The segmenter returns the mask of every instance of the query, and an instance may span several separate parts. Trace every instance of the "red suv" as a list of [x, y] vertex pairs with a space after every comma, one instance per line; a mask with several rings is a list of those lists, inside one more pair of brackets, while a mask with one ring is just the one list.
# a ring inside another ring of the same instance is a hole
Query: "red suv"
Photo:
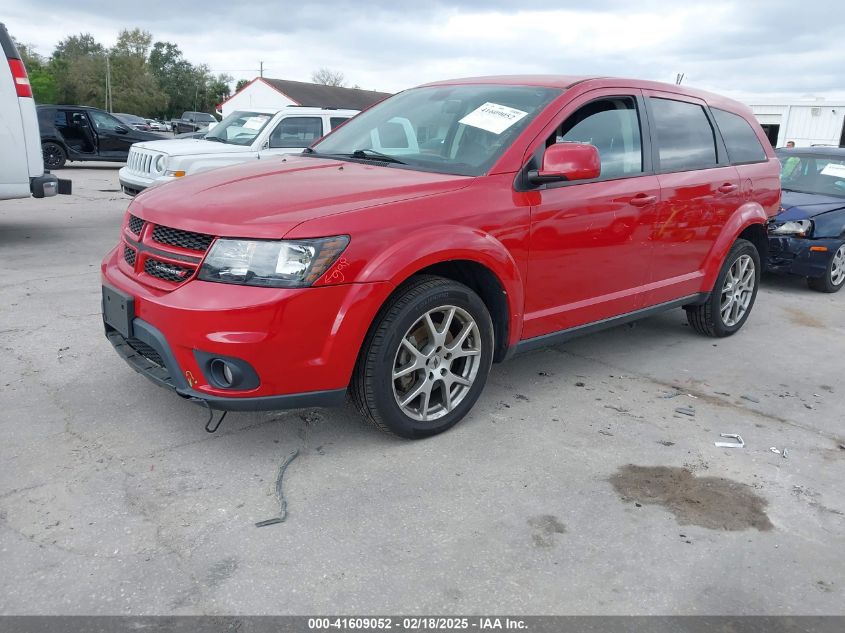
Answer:
[[146, 191], [130, 203], [118, 244], [102, 263], [104, 320], [108, 339], [131, 366], [153, 380], [213, 409], [236, 411], [338, 405], [349, 395], [363, 416], [381, 428], [412, 439], [443, 432], [466, 415], [480, 395], [492, 364], [517, 353], [682, 306], [695, 330], [710, 336], [728, 336], [743, 326], [754, 303], [767, 244], [766, 222], [779, 208], [779, 164], [763, 132], [747, 107], [719, 96], [652, 82], [602, 78], [524, 76], [464, 79], [429, 84], [397, 94], [354, 118], [298, 156], [278, 157], [197, 175]]

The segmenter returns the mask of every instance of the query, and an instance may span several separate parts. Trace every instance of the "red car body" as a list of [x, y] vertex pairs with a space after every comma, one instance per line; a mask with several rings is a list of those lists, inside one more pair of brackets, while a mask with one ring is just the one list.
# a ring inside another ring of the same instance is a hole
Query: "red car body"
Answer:
[[[563, 90], [530, 122], [483, 176], [455, 175], [317, 157], [280, 158], [199, 174], [144, 193], [131, 201], [118, 245], [102, 263], [103, 286], [117, 292], [105, 300], [121, 301], [136, 325], [128, 338], [106, 323], [110, 340], [136, 369], [187, 397], [206, 401], [213, 408], [239, 410], [341, 404], [367, 334], [392, 292], [421, 271], [467, 280], [487, 303], [496, 333], [495, 360], [602, 326], [646, 316], [655, 310], [689, 304], [710, 293], [729, 250], [740, 236], [765, 249], [765, 222], [779, 210], [779, 166], [771, 147], [747, 107], [714, 95], [646, 81], [569, 77], [496, 77], [442, 82], [436, 85], [488, 84], [545, 86]], [[715, 168], [663, 173], [656, 168], [654, 139], [643, 122], [644, 171], [640, 176], [525, 190], [518, 175], [561, 121], [594, 98], [624, 94], [645, 102], [650, 97], [668, 98], [738, 114], [750, 124], [766, 153], [762, 161], [736, 165], [722, 157]], [[308, 288], [263, 288], [197, 280], [205, 249], [183, 247], [191, 233], [217, 237], [287, 240], [347, 235], [350, 243], [330, 268]], [[209, 357], [244, 359], [257, 378], [245, 389], [219, 388], [209, 375]], [[165, 228], [173, 229], [178, 239], [167, 238]]]

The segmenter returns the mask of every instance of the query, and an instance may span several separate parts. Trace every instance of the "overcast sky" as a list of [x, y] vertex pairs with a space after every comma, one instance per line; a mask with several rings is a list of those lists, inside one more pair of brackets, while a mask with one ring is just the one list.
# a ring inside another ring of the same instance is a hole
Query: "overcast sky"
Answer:
[[92, 0], [0, 0], [0, 18], [18, 40], [33, 44], [41, 55], [50, 55], [56, 42], [70, 34], [90, 31], [103, 45], [112, 46], [120, 29], [138, 27], [151, 31], [155, 39], [176, 42], [191, 63], [207, 63], [215, 73], [227, 72], [236, 79], [256, 77], [260, 60], [268, 77], [309, 81], [312, 71], [323, 66], [343, 72], [350, 84], [391, 92], [432, 80], [473, 75], [535, 73], [615, 75], [673, 82], [677, 72], [686, 74], [685, 84], [731, 95], [845, 96], [845, 9], [840, 1], [788, 0], [662, 0], [588, 0], [581, 2], [442, 0], [301, 0], [294, 2], [211, 0], [140, 1]]

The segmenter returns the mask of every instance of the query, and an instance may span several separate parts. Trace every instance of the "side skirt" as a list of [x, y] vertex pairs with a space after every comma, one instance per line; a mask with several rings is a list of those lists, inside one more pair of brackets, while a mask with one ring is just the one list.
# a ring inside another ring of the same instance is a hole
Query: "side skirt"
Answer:
[[522, 340], [509, 350], [505, 357], [507, 359], [519, 354], [533, 350], [560, 344], [575, 338], [646, 318], [674, 309], [689, 305], [699, 305], [705, 303], [709, 297], [710, 293], [699, 293], [676, 300], [644, 308], [625, 314], [528, 339]]

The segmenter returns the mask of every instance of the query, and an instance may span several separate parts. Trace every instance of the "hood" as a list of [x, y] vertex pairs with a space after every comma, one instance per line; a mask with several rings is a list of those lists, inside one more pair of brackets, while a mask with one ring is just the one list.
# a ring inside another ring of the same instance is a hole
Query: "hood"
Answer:
[[199, 139], [166, 139], [136, 143], [135, 147], [174, 156], [234, 153], [240, 153], [252, 151], [250, 146], [235, 145]]
[[782, 191], [781, 205], [783, 210], [777, 217], [778, 222], [804, 219], [809, 219], [824, 213], [845, 208], [845, 197], [840, 197], [791, 191]]
[[[273, 156], [262, 160], [197, 174], [147, 190], [137, 196], [129, 206], [130, 212], [152, 222], [186, 230], [230, 237], [281, 238], [297, 225], [305, 221], [375, 206], [453, 191], [468, 186], [475, 178], [313, 157], [289, 156]], [[343, 233], [343, 225], [339, 222], [338, 233]]]

